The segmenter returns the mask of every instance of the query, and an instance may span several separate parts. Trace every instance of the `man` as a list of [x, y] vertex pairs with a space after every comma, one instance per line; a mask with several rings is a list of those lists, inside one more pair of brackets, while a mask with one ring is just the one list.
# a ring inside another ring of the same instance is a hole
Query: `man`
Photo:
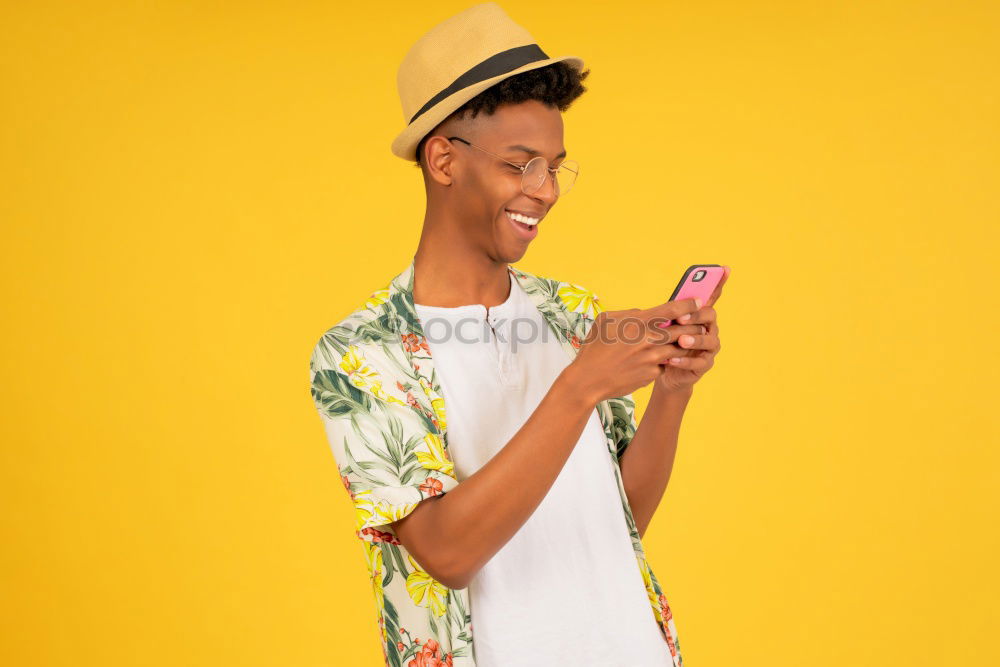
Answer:
[[[683, 665], [676, 629], [665, 594], [647, 562], [640, 540], [668, 483], [682, 416], [696, 381], [710, 368], [720, 347], [713, 295], [705, 305], [689, 299], [642, 310], [601, 312], [598, 298], [587, 289], [515, 268], [553, 206], [574, 182], [578, 166], [566, 159], [561, 112], [585, 90], [582, 60], [572, 57], [551, 58], [496, 4], [483, 2], [439, 24], [414, 45], [400, 68], [398, 81], [407, 125], [393, 143], [393, 154], [419, 164], [427, 191], [427, 207], [419, 245], [410, 266], [319, 339], [311, 360], [312, 392], [344, 483], [352, 499], [375, 598], [386, 665], [431, 666]], [[656, 382], [641, 426], [636, 428], [632, 390]]]

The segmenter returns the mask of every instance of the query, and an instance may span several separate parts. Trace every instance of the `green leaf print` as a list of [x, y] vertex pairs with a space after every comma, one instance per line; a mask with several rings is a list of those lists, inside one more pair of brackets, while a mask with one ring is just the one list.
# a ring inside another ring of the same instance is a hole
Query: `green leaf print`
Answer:
[[386, 421], [389, 427], [389, 432], [394, 443], [398, 443], [399, 460], [402, 461], [402, 442], [404, 438], [404, 432], [402, 424], [398, 417], [390, 413], [386, 413]]
[[382, 432], [384, 444], [388, 453], [374, 449], [372, 451], [389, 464], [395, 477], [398, 478], [403, 466], [404, 453], [402, 447], [402, 441], [393, 433]]
[[351, 384], [346, 375], [334, 370], [320, 370], [314, 376], [312, 383], [312, 394], [315, 402], [330, 418], [338, 417], [360, 411], [367, 413], [371, 411], [372, 403], [370, 395]]
[[382, 560], [383, 566], [385, 569], [385, 575], [382, 582], [383, 588], [387, 587], [392, 580], [395, 568], [395, 564], [391, 556], [391, 554], [387, 553], [389, 550], [386, 543], [381, 543], [379, 545], [383, 555]]
[[381, 345], [387, 343], [394, 343], [398, 341], [399, 337], [399, 332], [389, 324], [393, 321], [383, 316], [368, 322], [360, 324], [351, 334], [349, 338], [350, 342], [354, 344], [367, 343], [377, 343]]
[[[394, 323], [396, 333], [401, 330], [401, 323], [408, 330], [414, 332], [422, 332], [422, 328], [415, 310], [411, 305], [413, 297], [404, 292], [400, 291], [393, 295], [389, 300], [390, 305], [401, 321]], [[410, 302], [406, 299], [409, 296]]]
[[400, 640], [399, 621], [398, 613], [395, 606], [387, 595], [383, 600], [384, 607], [383, 616], [383, 620], [386, 630], [386, 639], [385, 652], [388, 662], [391, 667], [402, 667], [402, 661], [397, 645]]
[[392, 544], [387, 544], [382, 561], [385, 561], [385, 555], [388, 554], [394, 562], [401, 576], [405, 580], [411, 574], [405, 563], [398, 547]]
[[[451, 622], [457, 626], [462, 624], [464, 617], [464, 612], [462, 611], [459, 596], [455, 596], [458, 601], [457, 605], [448, 604], [447, 609], [447, 615]], [[451, 589], [448, 594], [451, 598]]]
[[[382, 486], [383, 482], [377, 476], [369, 474], [365, 470], [370, 469], [383, 470], [382, 466], [371, 462], [358, 462], [351, 451], [351, 443], [345, 438], [343, 446], [343, 451], [345, 458], [346, 468], [358, 478], [358, 481], [363, 481], [370, 487]], [[370, 450], [370, 445], [359, 432], [358, 436]]]
[[321, 336], [314, 349], [311, 365], [313, 369], [335, 367], [339, 362], [339, 356], [343, 356], [346, 351], [346, 346], [341, 343], [342, 339], [350, 334], [351, 329], [342, 325], [334, 325]]
[[[399, 471], [399, 462], [396, 457], [395, 453], [391, 451], [391, 445], [388, 447], [390, 451], [386, 452], [381, 450], [378, 448], [372, 448], [369, 444], [369, 450], [376, 456], [383, 461], [384, 461], [389, 470], [397, 476]], [[391, 442], [391, 438], [384, 437], [383, 440], [387, 443]]]
[[[425, 468], [417, 462], [412, 464], [411, 464], [400, 473], [400, 481], [402, 485], [408, 485], [416, 481], [422, 481], [427, 474], [427, 469]], [[406, 458], [409, 459], [416, 459], [415, 455], [411, 455]]]

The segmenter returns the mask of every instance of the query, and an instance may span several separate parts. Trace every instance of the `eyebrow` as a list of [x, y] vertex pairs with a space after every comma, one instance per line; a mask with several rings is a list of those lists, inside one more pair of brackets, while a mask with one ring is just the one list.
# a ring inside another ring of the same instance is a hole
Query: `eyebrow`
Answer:
[[[506, 150], [510, 151], [513, 150], [524, 152], [534, 156], [540, 155], [542, 153], [540, 151], [521, 145], [508, 146]], [[568, 152], [564, 151], [557, 155], [556, 158], [561, 158], [566, 156]]]

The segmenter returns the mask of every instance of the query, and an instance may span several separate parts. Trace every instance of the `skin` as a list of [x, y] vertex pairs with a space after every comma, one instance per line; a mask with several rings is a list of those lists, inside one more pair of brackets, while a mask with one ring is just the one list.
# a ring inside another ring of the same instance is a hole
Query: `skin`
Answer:
[[[447, 141], [447, 136], [459, 136], [516, 164], [525, 164], [532, 156], [522, 152], [505, 150], [508, 146], [519, 144], [538, 150], [554, 167], [557, 155], [564, 150], [562, 116], [558, 109], [533, 100], [516, 105], [500, 106], [492, 116], [481, 113], [474, 118], [451, 119], [439, 126], [425, 144], [425, 155], [421, 163], [427, 198], [427, 205], [422, 232], [414, 258], [414, 301], [419, 304], [448, 307], [476, 303], [490, 306], [502, 303], [509, 294], [508, 264], [516, 263], [526, 254], [530, 242], [518, 238], [504, 209], [546, 213], [558, 201], [550, 178], [530, 197], [520, 189], [521, 172], [503, 161], [458, 141]], [[546, 224], [544, 219], [539, 224], [539, 234]]]
[[[512, 439], [485, 465], [450, 492], [424, 500], [409, 515], [391, 525], [398, 538], [428, 573], [448, 588], [464, 589], [480, 569], [514, 536], [543, 500], [571, 454], [597, 402], [655, 383], [649, 406], [621, 463], [626, 492], [641, 535], [652, 517], [669, 480], [681, 419], [695, 384], [713, 364], [720, 347], [715, 303], [721, 291], [721, 284], [706, 304], [696, 304], [694, 299], [662, 303], [652, 308], [600, 312], [577, 356], [555, 380], [543, 400]], [[533, 148], [556, 166], [564, 149], [562, 112], [536, 100], [499, 107], [494, 115], [450, 119], [430, 133], [421, 165], [428, 202], [422, 232], [414, 260], [414, 301], [419, 304], [447, 307], [479, 303], [489, 308], [507, 301], [510, 288], [507, 267], [523, 258], [530, 242], [518, 237], [504, 210], [510, 209], [547, 214], [558, 200], [550, 178], [530, 197], [520, 189], [521, 171], [488, 154], [446, 136], [459, 136], [515, 163], [524, 164], [533, 156], [505, 149], [515, 143]], [[667, 328], [655, 325], [669, 319], [676, 321]], [[539, 234], [545, 229], [545, 219], [539, 223]]]

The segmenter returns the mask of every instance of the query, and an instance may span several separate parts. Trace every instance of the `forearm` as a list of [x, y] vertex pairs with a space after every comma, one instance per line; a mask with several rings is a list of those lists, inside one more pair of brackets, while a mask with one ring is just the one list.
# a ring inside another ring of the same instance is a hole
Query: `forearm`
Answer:
[[557, 379], [531, 416], [507, 444], [486, 464], [435, 503], [436, 520], [433, 524], [442, 527], [441, 544], [446, 544], [452, 564], [449, 570], [458, 587], [465, 587], [471, 579], [517, 532], [544, 499], [575, 447], [596, 404], [581, 396], [575, 385], [575, 369], [569, 367]]
[[693, 392], [693, 387], [676, 393], [661, 389], [660, 384], [655, 384], [648, 406], [640, 423], [620, 462], [623, 483], [640, 538], [644, 533], [656, 510], [668, 484], [676, 452], [681, 421], [687, 405]]

